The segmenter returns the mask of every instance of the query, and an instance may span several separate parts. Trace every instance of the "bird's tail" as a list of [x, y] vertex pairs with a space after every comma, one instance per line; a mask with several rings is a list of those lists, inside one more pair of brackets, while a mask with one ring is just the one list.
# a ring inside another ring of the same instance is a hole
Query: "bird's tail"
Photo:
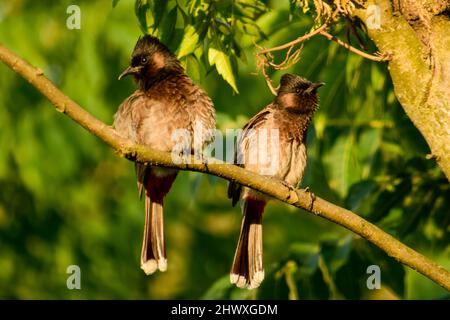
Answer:
[[155, 175], [151, 170], [147, 170], [151, 172], [146, 174], [145, 181], [145, 187], [146, 191], [145, 198], [145, 220], [143, 240], [141, 254], [141, 269], [148, 275], [153, 273], [157, 270], [166, 271], [167, 267], [167, 262], [164, 233], [163, 201], [165, 196], [168, 192], [176, 176], [176, 173], [171, 175], [163, 176]]
[[248, 198], [243, 200], [243, 219], [241, 227], [241, 231], [231, 270], [230, 277], [231, 282], [241, 288], [253, 289], [258, 287], [264, 278], [263, 255], [262, 228], [262, 216], [266, 202], [267, 201]]

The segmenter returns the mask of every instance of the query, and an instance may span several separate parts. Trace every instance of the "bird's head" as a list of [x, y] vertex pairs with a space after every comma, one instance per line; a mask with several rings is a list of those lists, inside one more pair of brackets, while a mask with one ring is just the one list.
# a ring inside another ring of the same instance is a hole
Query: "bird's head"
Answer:
[[146, 34], [144, 37], [140, 37], [137, 42], [132, 54], [130, 64], [122, 73], [119, 77], [119, 80], [128, 75], [133, 75], [137, 82], [140, 83], [150, 82], [161, 74], [169, 72], [184, 72], [176, 56], [162, 43], [155, 37]]
[[284, 74], [281, 79], [277, 97], [277, 101], [283, 108], [291, 108], [297, 112], [304, 113], [314, 112], [317, 107], [318, 103], [317, 89], [325, 84], [322, 82], [314, 83], [300, 76], [291, 74]]

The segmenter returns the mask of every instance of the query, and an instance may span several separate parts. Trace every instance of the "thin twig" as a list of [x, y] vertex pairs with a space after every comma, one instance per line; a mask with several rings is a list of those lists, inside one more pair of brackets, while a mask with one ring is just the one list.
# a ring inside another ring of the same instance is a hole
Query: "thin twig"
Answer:
[[330, 34], [324, 30], [318, 33], [323, 36], [329, 40], [337, 43], [350, 51], [363, 57], [370, 60], [378, 62], [383, 61], [387, 61], [388, 57], [384, 55], [375, 55], [369, 54], [356, 48], [345, 42]]
[[327, 28], [327, 24], [325, 24], [320, 27], [292, 41], [282, 45], [276, 47], [268, 48], [262, 50], [257, 53], [258, 55], [262, 55], [266, 54], [270, 52], [279, 51], [283, 50], [300, 43], [305, 41], [311, 38]]
[[262, 69], [262, 73], [271, 92], [274, 96], [277, 96], [277, 93], [278, 89], [274, 87], [269, 75], [267, 74], [267, 70], [265, 66], [263, 66]]
[[317, 215], [344, 227], [366, 239], [400, 262], [421, 273], [433, 281], [450, 291], [450, 273], [441, 266], [412, 249], [374, 225], [352, 212], [318, 197], [312, 202], [310, 192], [298, 189], [292, 190], [279, 180], [262, 176], [234, 165], [223, 163], [213, 159], [207, 159], [208, 164], [195, 162], [195, 157], [190, 157], [186, 163], [174, 164], [171, 154], [135, 144], [120, 135], [111, 127], [105, 124], [86, 111], [63, 93], [47, 78], [43, 75], [42, 71], [30, 65], [4, 46], [0, 45], [0, 60], [21, 76], [37, 89], [54, 104], [57, 110], [61, 111], [81, 126], [101, 139], [117, 151], [117, 153], [129, 159], [155, 166], [168, 167], [211, 174], [257, 190], [274, 198]]
[[[264, 77], [269, 88], [273, 95], [277, 96], [277, 89], [274, 87], [271, 79], [267, 72], [267, 68], [270, 66], [277, 70], [282, 70], [288, 68], [293, 64], [297, 63], [300, 58], [301, 50], [303, 49], [303, 42], [318, 34], [321, 30], [325, 30], [327, 26], [326, 23], [320, 27], [288, 43], [276, 47], [261, 49], [257, 54], [257, 68], [261, 70]], [[273, 58], [271, 55], [272, 52], [279, 51], [283, 50], [288, 48], [285, 58], [283, 62], [277, 64], [273, 62]], [[295, 45], [302, 43], [302, 46], [298, 49], [291, 56], [291, 52], [295, 46]], [[268, 55], [272, 60], [271, 62], [268, 57]]]

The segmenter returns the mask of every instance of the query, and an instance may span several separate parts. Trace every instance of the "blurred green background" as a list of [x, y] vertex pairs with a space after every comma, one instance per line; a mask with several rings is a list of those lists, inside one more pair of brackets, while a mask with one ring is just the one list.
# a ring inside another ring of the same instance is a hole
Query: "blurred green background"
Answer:
[[[269, 205], [264, 217], [264, 242], [266, 278], [259, 290], [243, 290], [231, 287], [228, 277], [240, 226], [240, 208], [232, 208], [226, 196], [227, 181], [210, 176], [182, 171], [166, 201], [166, 237], [169, 266], [167, 272], [147, 276], [138, 268], [144, 216], [144, 204], [138, 200], [133, 164], [116, 156], [110, 148], [54, 109], [36, 90], [5, 66], [0, 63], [0, 298], [25, 299], [195, 299], [200, 298], [263, 299], [267, 298], [294, 299], [425, 299], [450, 298], [447, 292], [426, 278], [392, 260], [377, 248], [344, 229], [318, 217], [274, 201]], [[287, 70], [327, 84], [320, 92], [321, 102], [308, 135], [309, 161], [303, 186], [308, 186], [317, 195], [356, 212], [440, 264], [450, 269], [449, 223], [450, 197], [449, 183], [432, 160], [427, 160], [428, 147], [396, 100], [386, 65], [367, 61], [324, 39], [313, 39], [306, 44], [300, 62]], [[37, 66], [69, 96], [101, 120], [109, 124], [117, 107], [135, 88], [131, 80], [120, 81], [116, 78], [127, 65], [130, 53], [141, 32], [133, 0], [120, 0], [114, 9], [110, 1], [62, 1], [0, 0], [0, 42]], [[231, 55], [238, 95], [214, 68], [205, 68], [201, 63], [187, 71], [212, 97], [218, 113], [218, 127], [222, 130], [239, 127], [273, 99], [262, 76], [256, 74], [255, 48], [248, 34], [237, 39], [242, 51], [239, 59]], [[310, 16], [291, 15], [289, 0], [260, 2], [267, 7], [252, 20], [265, 36], [258, 36], [257, 43], [266, 47], [282, 44], [307, 32], [313, 26]], [[67, 6], [77, 3], [81, 9], [81, 30], [66, 29]], [[374, 264], [381, 267], [382, 290], [368, 290], [366, 268]], [[67, 267], [73, 263], [81, 268], [81, 290], [67, 290]], [[176, 51], [185, 30], [178, 23], [173, 25], [180, 36], [169, 45]], [[163, 13], [147, 10], [147, 19]], [[275, 85], [283, 72], [272, 73]], [[345, 35], [345, 25], [333, 31]], [[376, 50], [366, 38], [369, 51]]]

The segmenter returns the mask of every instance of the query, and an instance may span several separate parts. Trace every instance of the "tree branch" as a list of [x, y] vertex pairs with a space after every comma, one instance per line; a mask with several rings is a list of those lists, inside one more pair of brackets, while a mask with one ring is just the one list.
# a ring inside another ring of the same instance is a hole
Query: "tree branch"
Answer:
[[377, 62], [384, 61], [388, 60], [386, 55], [373, 55], [360, 50], [341, 40], [325, 31], [325, 29], [318, 33], [323, 36], [327, 39], [331, 41], [333, 41], [352, 52], [359, 55], [364, 58]]
[[310, 39], [321, 32], [325, 30], [328, 26], [327, 24], [323, 24], [323, 25], [313, 31], [310, 32], [292, 41], [276, 47], [268, 48], [262, 50], [257, 53], [259, 55], [263, 55], [267, 54], [271, 52], [284, 50]]
[[404, 264], [421, 273], [446, 289], [450, 291], [450, 273], [442, 267], [399, 241], [376, 226], [365, 220], [356, 214], [318, 197], [313, 202], [309, 192], [302, 190], [291, 190], [280, 181], [259, 175], [236, 166], [220, 162], [213, 159], [208, 160], [208, 164], [197, 163], [191, 158], [189, 162], [179, 165], [174, 164], [170, 154], [134, 144], [125, 138], [117, 134], [114, 129], [98, 120], [65, 95], [48, 79], [44, 76], [42, 71], [30, 65], [5, 47], [0, 44], [0, 60], [29, 82], [54, 104], [57, 110], [65, 114], [84, 128], [101, 139], [117, 151], [117, 153], [129, 159], [153, 165], [206, 173], [237, 182], [245, 186], [255, 189], [293, 206], [304, 209], [346, 228], [371, 242], [392, 257]]

